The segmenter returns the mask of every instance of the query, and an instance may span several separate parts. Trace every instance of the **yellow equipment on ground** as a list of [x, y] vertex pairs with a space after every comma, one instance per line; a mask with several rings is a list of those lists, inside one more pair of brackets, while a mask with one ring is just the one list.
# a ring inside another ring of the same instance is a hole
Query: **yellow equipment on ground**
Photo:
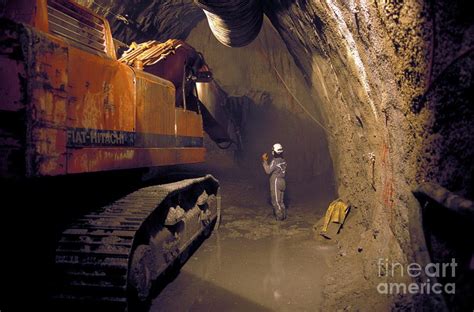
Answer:
[[346, 203], [340, 199], [337, 199], [331, 202], [326, 212], [322, 229], [320, 234], [326, 238], [331, 239], [333, 235], [338, 234], [345, 220], [350, 209], [350, 205]]

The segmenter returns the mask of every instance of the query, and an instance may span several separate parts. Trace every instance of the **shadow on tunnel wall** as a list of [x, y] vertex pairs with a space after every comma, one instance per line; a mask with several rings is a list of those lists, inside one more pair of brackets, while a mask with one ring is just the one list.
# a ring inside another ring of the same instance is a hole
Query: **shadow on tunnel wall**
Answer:
[[[461, 54], [446, 65], [432, 82], [424, 96], [413, 103], [413, 108], [416, 114], [430, 113], [431, 117], [426, 126], [426, 130], [423, 134], [424, 148], [418, 174], [420, 180], [432, 181], [470, 199], [474, 197], [474, 182], [473, 178], [474, 168], [474, 149], [472, 144], [474, 137], [474, 108], [472, 104], [474, 97], [473, 71], [474, 65], [474, 54], [472, 50]], [[455, 276], [448, 274], [439, 278], [439, 282], [444, 285], [455, 283], [455, 294], [444, 293], [448, 309], [452, 311], [471, 311], [474, 307], [474, 300], [472, 296], [474, 288], [474, 250], [470, 241], [474, 234], [474, 219], [461, 216], [432, 201], [422, 201], [423, 229], [432, 263], [449, 263], [455, 259], [457, 266]], [[424, 107], [428, 110], [423, 112]]]
[[472, 295], [474, 291], [474, 254], [471, 243], [466, 243], [466, 239], [470, 240], [474, 235], [474, 219], [465, 217], [447, 209], [441, 205], [432, 201], [426, 200], [423, 203], [422, 215], [423, 213], [423, 225], [426, 242], [431, 258], [431, 263], [441, 263], [443, 264], [455, 262], [456, 266], [455, 270], [439, 270], [439, 275], [438, 282], [445, 286], [445, 290], [450, 285], [454, 285], [452, 291], [443, 291], [448, 308], [452, 311], [471, 311], [474, 307], [474, 299]]
[[474, 139], [474, 107], [472, 103], [474, 96], [474, 43], [473, 39], [474, 21], [471, 13], [474, 9], [474, 2], [465, 0], [440, 0], [426, 2], [432, 25], [431, 46], [432, 50], [428, 60], [429, 64], [429, 75], [425, 92], [418, 97], [414, 98], [411, 104], [411, 110], [418, 118], [422, 119], [428, 116], [424, 130], [422, 134], [424, 149], [419, 161], [420, 165], [418, 176], [418, 180], [432, 181], [462, 195], [472, 199], [474, 195], [474, 164], [472, 160], [474, 156], [474, 147], [472, 143]]
[[[463, 0], [425, 1], [429, 7], [432, 23], [431, 54], [428, 83], [425, 92], [411, 103], [412, 112], [420, 119], [428, 117], [422, 133], [423, 150], [418, 159], [419, 166], [417, 176], [417, 180], [433, 182], [447, 188], [455, 194], [464, 196], [471, 201], [474, 195], [474, 144], [474, 107], [472, 103], [474, 96], [474, 43], [472, 33], [474, 22], [471, 12], [474, 8], [474, 2]], [[443, 284], [455, 283], [455, 294], [444, 293], [448, 309], [452, 311], [472, 311], [474, 307], [474, 251], [471, 239], [474, 235], [474, 219], [458, 214], [435, 202], [421, 199], [423, 224], [422, 224], [430, 257], [432, 263], [450, 263], [454, 258], [457, 264], [455, 275], [440, 276], [439, 282]]]
[[428, 90], [426, 96], [414, 104], [414, 109], [419, 110], [419, 105], [426, 106], [432, 115], [427, 125], [427, 131], [423, 135], [425, 147], [419, 175], [427, 180], [434, 181], [446, 187], [472, 199], [474, 192], [474, 164], [472, 160], [474, 156], [474, 149], [472, 143], [474, 139], [474, 107], [472, 103], [474, 96], [474, 79], [472, 69], [474, 69], [474, 50], [469, 53], [456, 59], [443, 70]]

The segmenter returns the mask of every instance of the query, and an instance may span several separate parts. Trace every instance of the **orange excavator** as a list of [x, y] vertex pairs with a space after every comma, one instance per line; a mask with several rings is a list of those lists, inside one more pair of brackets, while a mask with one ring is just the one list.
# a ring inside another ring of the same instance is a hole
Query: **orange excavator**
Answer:
[[[118, 60], [108, 20], [73, 2], [65, 0], [7, 0], [0, 4], [0, 140], [0, 171], [3, 178], [40, 179], [47, 176], [61, 176], [139, 168], [198, 163], [205, 162], [204, 128], [217, 143], [228, 140], [198, 98], [195, 83], [212, 81], [212, 75], [200, 54], [184, 42], [176, 40], [135, 44]], [[125, 309], [131, 297], [143, 300], [147, 298], [153, 283], [202, 234], [209, 234], [217, 218], [220, 207], [219, 183], [213, 176], [206, 176], [142, 188], [96, 211], [83, 215], [63, 232], [57, 245], [55, 257], [58, 291], [55, 297], [58, 301], [105, 303]]]

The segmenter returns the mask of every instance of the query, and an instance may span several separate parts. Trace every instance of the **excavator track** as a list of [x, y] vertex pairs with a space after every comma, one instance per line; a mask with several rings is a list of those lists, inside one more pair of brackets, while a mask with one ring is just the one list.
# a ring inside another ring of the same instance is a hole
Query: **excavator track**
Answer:
[[108, 310], [127, 310], [131, 296], [145, 301], [148, 296], [153, 282], [186, 251], [190, 244], [203, 233], [208, 234], [219, 213], [221, 200], [218, 195], [219, 183], [211, 175], [200, 178], [183, 180], [173, 183], [142, 188], [95, 212], [84, 215], [71, 226], [63, 232], [56, 250], [55, 264], [57, 289], [53, 299], [57, 305], [75, 305], [106, 306]]

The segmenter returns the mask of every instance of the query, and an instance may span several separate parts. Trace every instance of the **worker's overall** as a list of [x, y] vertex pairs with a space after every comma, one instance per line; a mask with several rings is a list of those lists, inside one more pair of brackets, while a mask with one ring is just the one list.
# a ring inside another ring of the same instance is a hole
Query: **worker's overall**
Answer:
[[287, 215], [286, 208], [284, 204], [284, 192], [286, 187], [285, 176], [287, 166], [286, 162], [283, 158], [279, 157], [275, 157], [269, 165], [266, 160], [263, 162], [263, 166], [266, 173], [271, 175], [270, 178], [270, 187], [271, 197], [273, 208], [274, 214], [277, 220], [284, 220]]

